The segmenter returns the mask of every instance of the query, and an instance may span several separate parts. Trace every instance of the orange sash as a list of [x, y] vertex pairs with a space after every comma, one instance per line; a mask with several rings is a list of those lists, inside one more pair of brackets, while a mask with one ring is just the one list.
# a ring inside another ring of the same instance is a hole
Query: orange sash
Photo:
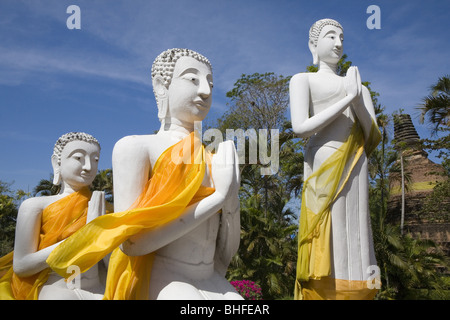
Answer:
[[62, 276], [69, 277], [66, 271], [69, 266], [77, 265], [83, 273], [94, 265], [109, 253], [113, 252], [110, 259], [104, 300], [136, 300], [147, 299], [148, 295], [151, 269], [154, 253], [142, 256], [132, 257], [125, 255], [118, 247], [131, 236], [143, 231], [147, 231], [163, 225], [173, 220], [183, 213], [187, 206], [213, 193], [214, 189], [201, 186], [206, 166], [206, 151], [193, 132], [192, 134], [168, 149], [159, 157], [152, 171], [151, 179], [147, 183], [142, 193], [131, 207], [126, 211], [109, 214], [99, 217], [89, 223], [64, 242], [53, 251], [47, 260], [52, 269]]
[[[42, 215], [38, 251], [43, 249], [65, 239], [86, 224], [86, 219], [88, 204], [91, 194], [89, 188], [85, 188], [77, 192], [73, 193], [51, 204], [44, 209]], [[0, 269], [8, 270], [0, 280], [0, 299], [23, 300], [38, 300], [39, 289], [46, 283], [51, 269], [47, 268], [36, 274], [28, 277], [20, 277], [15, 274], [12, 267], [13, 261], [13, 251], [0, 259]]]

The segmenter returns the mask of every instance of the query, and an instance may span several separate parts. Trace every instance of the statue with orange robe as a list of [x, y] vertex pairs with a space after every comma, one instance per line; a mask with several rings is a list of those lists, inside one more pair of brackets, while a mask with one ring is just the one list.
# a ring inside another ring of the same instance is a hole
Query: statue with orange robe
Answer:
[[228, 266], [239, 245], [240, 231], [239, 203], [238, 199], [239, 181], [238, 157], [232, 140], [220, 143], [214, 155], [206, 151], [195, 128], [195, 124], [205, 118], [211, 106], [213, 81], [211, 63], [199, 53], [186, 49], [171, 49], [159, 54], [152, 67], [152, 83], [158, 106], [161, 128], [157, 134], [125, 137], [116, 143], [113, 153], [114, 203], [115, 213], [100, 216], [84, 227], [57, 248], [47, 259], [48, 264], [60, 275], [64, 275], [70, 265], [79, 266], [82, 273], [86, 271], [111, 252], [104, 299], [243, 299], [224, 277]]
[[17, 221], [14, 251], [0, 259], [0, 268], [5, 271], [0, 276], [0, 300], [30, 300], [63, 299], [67, 300], [92, 299], [102, 299], [104, 287], [99, 274], [99, 268], [97, 264], [88, 272], [75, 280], [75, 284], [71, 287], [66, 283], [64, 278], [53, 272], [46, 263], [49, 254], [62, 242], [88, 222], [104, 212], [104, 196], [102, 192], [91, 192], [89, 188], [97, 173], [98, 162], [100, 153], [100, 145], [94, 137], [85, 133], [77, 132], [71, 132], [60, 137], [56, 142], [51, 160], [54, 171], [54, 185], [62, 185], [58, 195], [29, 198], [22, 203], [19, 209]]

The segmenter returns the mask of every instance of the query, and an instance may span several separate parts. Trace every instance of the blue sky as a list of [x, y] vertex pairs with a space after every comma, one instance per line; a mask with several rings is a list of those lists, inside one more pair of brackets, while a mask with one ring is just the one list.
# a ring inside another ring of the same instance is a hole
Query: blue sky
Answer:
[[[94, 135], [101, 143], [102, 151], [99, 169], [111, 168], [111, 154], [115, 142], [125, 135], [152, 133], [160, 127], [150, 79], [151, 65], [155, 57], [166, 48], [186, 47], [204, 54], [212, 63], [214, 71], [213, 106], [206, 123], [211, 124], [227, 110], [227, 93], [241, 74], [273, 72], [280, 75], [289, 76], [302, 71], [313, 61], [307, 46], [309, 26], [317, 20], [325, 17], [337, 19], [343, 26], [345, 35], [344, 51], [352, 62], [359, 67], [363, 81], [370, 81], [372, 89], [380, 93], [379, 101], [389, 113], [401, 108], [412, 115], [414, 123], [421, 137], [430, 135], [427, 127], [419, 124], [416, 107], [429, 92], [429, 87], [440, 77], [450, 73], [450, 58], [449, 23], [450, 1], [385, 1], [343, 0], [339, 1], [269, 0], [146, 0], [97, 0], [93, 1], [73, 0], [0, 0], [0, 181], [13, 182], [12, 189], [31, 191], [41, 179], [50, 177], [52, 171], [50, 159], [54, 143], [59, 136], [70, 131], [83, 131]], [[70, 30], [66, 27], [67, 7], [74, 4], [81, 8], [81, 30]], [[371, 30], [366, 27], [367, 6], [378, 5], [381, 11], [381, 30]]]

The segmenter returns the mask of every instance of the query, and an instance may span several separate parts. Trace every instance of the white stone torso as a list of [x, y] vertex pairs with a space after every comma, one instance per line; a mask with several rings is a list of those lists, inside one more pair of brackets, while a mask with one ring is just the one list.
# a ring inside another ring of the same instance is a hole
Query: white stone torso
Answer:
[[[213, 267], [215, 249], [217, 234], [219, 227], [219, 215], [214, 215], [205, 222], [197, 227], [192, 231], [156, 251], [155, 259], [173, 259], [185, 263], [194, 265], [199, 264], [208, 265]], [[184, 135], [177, 136], [172, 134], [160, 133], [154, 135], [142, 136], [142, 139], [147, 140], [144, 145], [146, 146], [152, 168], [160, 156], [164, 151], [182, 139]], [[205, 176], [201, 185], [208, 187], [212, 187], [211, 174], [208, 166], [206, 164]]]
[[[332, 272], [331, 277], [338, 279], [357, 280], [366, 280], [368, 275], [367, 270], [369, 266], [376, 265], [368, 207], [368, 184], [367, 159], [364, 153], [361, 158], [340, 195], [333, 204], [331, 209], [332, 235], [331, 245], [332, 255]], [[305, 179], [321, 166], [323, 162], [327, 159], [347, 140], [355, 120], [355, 116], [350, 106], [331, 123], [318, 132], [311, 136], [305, 149]], [[323, 112], [331, 105], [344, 98], [346, 94], [343, 83], [343, 78], [336, 75], [312, 73], [309, 75], [310, 95], [310, 116]]]
[[[177, 238], [168, 244], [156, 250], [151, 272], [151, 280], [149, 290], [149, 299], [242, 299], [227, 280], [215, 271], [214, 262], [217, 239], [220, 223], [220, 217], [218, 213], [213, 215], [191, 231]], [[163, 152], [186, 136], [182, 134], [178, 135], [173, 132], [160, 132], [155, 135], [134, 136], [133, 138], [138, 140], [136, 145], [142, 146], [135, 152], [142, 153], [138, 157], [142, 162], [144, 156], [149, 163], [149, 174], [142, 181], [142, 189], [145, 183], [150, 177], [151, 170]], [[205, 174], [202, 184], [207, 187], [213, 186], [210, 169], [207, 164]]]
[[[340, 100], [347, 95], [346, 94], [343, 83], [344, 79], [336, 75], [313, 73], [308, 74], [310, 89], [310, 107], [309, 112], [311, 117], [321, 112], [326, 112], [327, 107]], [[349, 134], [355, 118], [350, 107], [348, 107], [332, 123], [310, 137], [308, 144], [309, 147], [328, 146], [338, 148], [345, 142]]]

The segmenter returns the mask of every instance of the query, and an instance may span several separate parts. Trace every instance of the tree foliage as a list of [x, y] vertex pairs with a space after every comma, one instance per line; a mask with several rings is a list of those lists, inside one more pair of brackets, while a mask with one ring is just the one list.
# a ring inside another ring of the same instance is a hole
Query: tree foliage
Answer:
[[395, 148], [387, 133], [394, 117], [384, 113], [384, 108], [378, 105], [376, 109], [377, 121], [382, 134], [382, 140], [377, 148], [372, 154], [369, 160], [369, 175], [371, 183], [369, 190], [369, 205], [371, 216], [374, 244], [377, 262], [381, 270], [382, 287], [377, 297], [381, 299], [422, 299], [439, 298], [444, 299], [448, 298], [445, 276], [440, 270], [448, 268], [448, 259], [439, 247], [433, 241], [415, 238], [408, 234], [402, 235], [399, 226], [390, 222], [386, 219], [387, 205], [390, 193], [390, 187], [389, 180], [399, 175], [399, 149]]
[[[300, 193], [303, 173], [303, 155], [301, 151], [304, 142], [295, 137], [286, 116], [289, 101], [288, 88], [289, 78], [269, 73], [262, 74], [256, 73], [252, 75], [242, 75], [235, 84], [233, 89], [226, 94], [230, 99], [229, 110], [217, 122], [217, 128], [225, 133], [226, 129], [256, 129], [277, 129], [279, 133], [277, 137], [279, 144], [279, 169], [276, 174], [261, 175], [261, 162], [249, 163], [247, 151], [245, 163], [241, 163], [241, 189], [240, 193], [241, 209], [241, 242], [238, 254], [233, 258], [228, 274], [229, 280], [252, 280], [261, 286], [264, 299], [273, 299], [293, 296], [297, 247], [296, 233], [298, 228], [296, 212], [292, 209], [292, 200]], [[249, 150], [249, 138], [246, 138], [246, 150]], [[268, 145], [269, 153], [273, 146]]]
[[0, 250], [0, 257], [8, 253], [13, 250], [14, 244], [14, 240], [16, 220], [18, 211], [18, 207], [21, 201], [30, 195], [21, 190], [14, 192], [11, 189], [11, 184], [0, 181]]
[[428, 121], [428, 123], [432, 125], [434, 133], [438, 132], [440, 126], [444, 126], [448, 128], [450, 125], [450, 76], [446, 74], [446, 76], [439, 78], [437, 82], [430, 87], [431, 93], [423, 99], [423, 103], [418, 107], [421, 112], [420, 115], [420, 122], [424, 123], [426, 118]]

